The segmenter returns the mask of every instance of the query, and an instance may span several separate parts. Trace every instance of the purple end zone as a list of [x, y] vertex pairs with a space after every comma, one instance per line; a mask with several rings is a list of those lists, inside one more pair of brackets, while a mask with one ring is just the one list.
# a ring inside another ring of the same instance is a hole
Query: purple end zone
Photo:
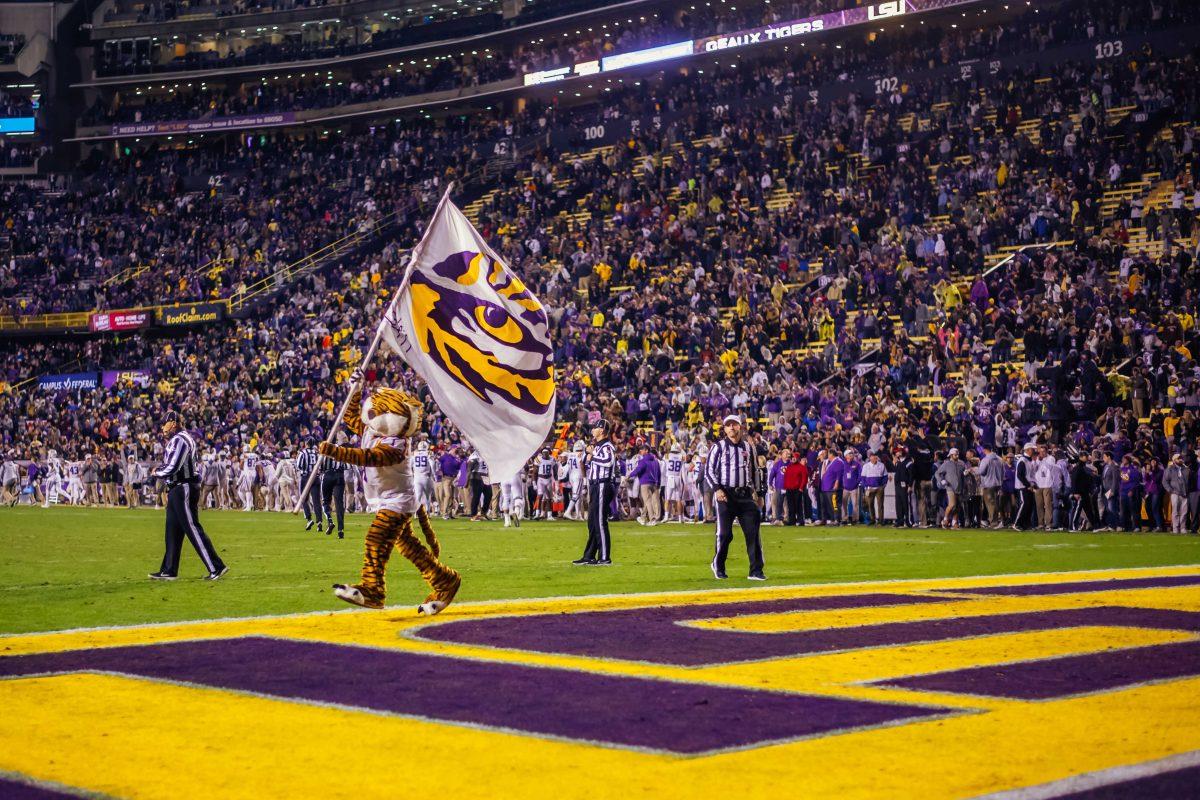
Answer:
[[794, 632], [762, 633], [689, 627], [678, 623], [691, 620], [808, 609], [849, 608], [924, 602], [941, 599], [898, 595], [860, 595], [758, 603], [737, 603], [478, 619], [444, 623], [420, 629], [415, 635], [432, 640], [522, 650], [686, 666], [697, 666], [986, 635], [1089, 625], [1105, 625], [1200, 630], [1200, 614], [1148, 609], [1109, 607], [943, 619]]
[[1056, 800], [1196, 800], [1200, 795], [1200, 767], [1191, 767], [1155, 775], [1123, 781], [1099, 787], [1058, 795]]
[[63, 798], [73, 798], [79, 795], [60, 790], [31, 784], [0, 776], [0, 798], [7, 800], [59, 800]]
[[1200, 642], [1192, 641], [1094, 653], [1035, 661], [950, 671], [881, 682], [887, 685], [919, 690], [949, 692], [1031, 700], [1046, 699], [1117, 688], [1151, 681], [1200, 675]]
[[765, 634], [689, 627], [678, 623], [707, 619], [800, 611], [817, 611], [945, 602], [955, 599], [924, 595], [866, 594], [695, 605], [684, 605], [605, 611], [546, 614], [516, 617], [500, 617], [444, 623], [419, 629], [415, 635], [429, 640], [543, 652], [578, 655], [684, 666], [698, 666], [769, 658], [833, 648], [805, 649], [809, 633]]
[[1200, 585], [1200, 575], [1169, 576], [1056, 583], [980, 587], [955, 589], [936, 589], [937, 592], [992, 595], [1029, 596], [1095, 592], [1150, 588], [1167, 588], [1181, 586]]
[[941, 709], [638, 678], [310, 642], [250, 637], [0, 658], [0, 676], [71, 671], [107, 671], [395, 713], [435, 720], [503, 728], [521, 732], [684, 754], [692, 754], [915, 719], [945, 712]]

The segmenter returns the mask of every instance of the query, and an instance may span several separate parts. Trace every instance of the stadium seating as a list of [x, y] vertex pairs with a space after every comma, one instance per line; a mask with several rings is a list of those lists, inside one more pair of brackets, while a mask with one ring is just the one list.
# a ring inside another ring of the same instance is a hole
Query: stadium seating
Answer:
[[[627, 434], [700, 443], [728, 410], [752, 420], [767, 459], [801, 435], [825, 446], [887, 450], [920, 431], [964, 452], [987, 438], [1008, 450], [1036, 438], [1075, 448], [1120, 431], [1162, 459], [1192, 431], [1200, 403], [1195, 360], [1196, 270], [1196, 64], [1191, 56], [1102, 61], [1013, 70], [993, 81], [966, 81], [937, 67], [964, 57], [1062, 43], [1131, 25], [1119, 4], [1066, 4], [1062, 26], [1013, 23], [1002, 37], [989, 29], [913, 33], [869, 53], [809, 52], [751, 58], [708, 75], [691, 72], [619, 88], [601, 111], [536, 102], [455, 122], [395, 122], [336, 136], [270, 136], [176, 148], [145, 148], [116, 159], [93, 157], [89, 173], [62, 191], [17, 184], [0, 188], [7, 253], [0, 275], [0, 334], [45, 329], [63, 314], [203, 301], [221, 302], [233, 318], [165, 340], [144, 334], [89, 339], [5, 340], [0, 445], [154, 452], [149, 423], [168, 404], [182, 408], [210, 446], [292, 450], [304, 436], [320, 434], [396, 277], [395, 266], [448, 179], [462, 182], [457, 196], [471, 220], [552, 310], [561, 420], [583, 424], [598, 407]], [[103, 107], [104, 121], [329, 105], [461, 85], [463, 64], [447, 59], [444, 68], [301, 92], [295, 82], [246, 96], [200, 89], [133, 111]], [[663, 109], [687, 112], [681, 121], [640, 129], [621, 142], [564, 151], [542, 141], [497, 167], [479, 152], [499, 132], [571, 130], [606, 113], [647, 121]], [[846, 77], [908, 68], [909, 78], [875, 94], [759, 109], [739, 101], [832, 69]], [[142, 370], [149, 383], [70, 395], [67, 420], [50, 412], [63, 398], [36, 389], [37, 374], [116, 370]], [[1169, 2], [1154, 25], [1196, 21], [1186, 4]], [[1156, 408], [1171, 414], [1172, 431], [1138, 432]], [[506, 79], [525, 67], [508, 60], [479, 80]], [[398, 362], [378, 367], [396, 381], [413, 383]], [[452, 426], [439, 425], [438, 444], [458, 437]], [[921, 62], [933, 44], [940, 63]]]

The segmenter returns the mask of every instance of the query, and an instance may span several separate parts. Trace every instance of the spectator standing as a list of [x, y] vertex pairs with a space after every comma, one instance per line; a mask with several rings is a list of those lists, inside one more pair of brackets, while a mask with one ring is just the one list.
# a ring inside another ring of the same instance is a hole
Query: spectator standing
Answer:
[[1169, 498], [1169, 510], [1172, 533], [1183, 533], [1187, 532], [1188, 514], [1188, 471], [1183, 463], [1182, 455], [1174, 452], [1167, 467], [1163, 472], [1162, 485]]
[[865, 493], [865, 505], [870, 517], [870, 524], [878, 526], [884, 524], [884, 501], [885, 489], [888, 479], [887, 467], [881, 460], [877, 451], [872, 451], [868, 456], [867, 463], [863, 464], [861, 470], [861, 476], [862, 486]]

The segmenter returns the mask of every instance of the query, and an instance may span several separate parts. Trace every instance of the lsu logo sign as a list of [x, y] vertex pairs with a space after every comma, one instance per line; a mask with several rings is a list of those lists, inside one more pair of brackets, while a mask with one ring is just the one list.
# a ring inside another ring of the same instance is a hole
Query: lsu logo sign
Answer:
[[455, 606], [433, 623], [404, 612], [351, 612], [4, 638], [0, 679], [0, 783], [31, 779], [59, 787], [124, 796], [166, 787], [177, 796], [210, 793], [261, 797], [332, 796], [595, 797], [1045, 797], [1164, 796], [1200, 768], [1200, 567], [532, 601]]
[[888, 0], [890, 1], [867, 6], [868, 19], [872, 20], [901, 15], [907, 13], [906, 0]]

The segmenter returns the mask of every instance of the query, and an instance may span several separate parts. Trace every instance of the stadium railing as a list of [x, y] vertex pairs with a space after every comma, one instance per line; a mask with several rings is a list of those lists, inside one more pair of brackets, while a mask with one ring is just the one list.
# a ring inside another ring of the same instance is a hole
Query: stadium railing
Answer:
[[231, 301], [227, 298], [213, 299], [116, 309], [104, 309], [15, 316], [11, 314], [0, 314], [0, 333], [12, 333], [25, 334], [41, 332], [77, 332], [90, 330], [91, 317], [95, 314], [107, 314], [112, 315], [144, 313], [149, 314], [151, 319], [155, 319], [162, 311], [178, 309], [196, 305], [215, 304], [225, 305], [227, 313], [231, 310]]

